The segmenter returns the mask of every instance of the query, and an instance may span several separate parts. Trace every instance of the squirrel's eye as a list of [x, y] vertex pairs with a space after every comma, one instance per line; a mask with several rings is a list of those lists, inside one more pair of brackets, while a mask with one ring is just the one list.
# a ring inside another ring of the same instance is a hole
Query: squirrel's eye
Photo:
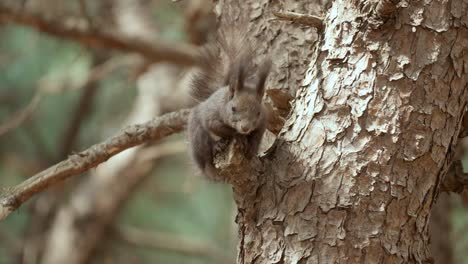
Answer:
[[236, 107], [233, 106], [232, 108], [232, 112], [236, 112]]
[[260, 110], [257, 114], [257, 116], [260, 116]]

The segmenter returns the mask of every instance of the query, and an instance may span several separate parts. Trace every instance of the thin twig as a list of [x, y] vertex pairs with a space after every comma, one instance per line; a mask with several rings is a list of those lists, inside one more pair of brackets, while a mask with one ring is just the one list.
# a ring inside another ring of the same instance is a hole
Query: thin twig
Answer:
[[41, 97], [40, 92], [36, 92], [36, 93], [33, 98], [27, 106], [23, 109], [19, 110], [16, 112], [2, 124], [0, 124], [0, 137], [19, 126], [29, 118], [31, 117], [39, 103], [41, 99]]
[[184, 109], [176, 112], [169, 113], [154, 119], [144, 124], [130, 126], [124, 129], [120, 134], [95, 145], [82, 152], [69, 156], [69, 158], [37, 174], [16, 186], [5, 190], [0, 196], [0, 221], [9, 215], [9, 214], [34, 195], [51, 186], [66, 179], [73, 175], [79, 174], [107, 160], [111, 157], [124, 150], [149, 141], [160, 139], [183, 130], [190, 111], [190, 109]]
[[106, 76], [118, 69], [124, 67], [133, 67], [143, 62], [141, 61], [138, 56], [130, 55], [118, 57], [113, 57], [101, 64], [93, 68], [85, 83], [94, 82], [102, 79]]
[[282, 20], [286, 20], [313, 27], [317, 28], [318, 30], [322, 30], [323, 28], [323, 18], [317, 16], [292, 12], [280, 12], [274, 11], [273, 14], [278, 18]]
[[197, 241], [183, 237], [179, 237], [175, 235], [166, 234], [158, 232], [145, 230], [144, 231], [133, 227], [123, 226], [113, 228], [115, 237], [126, 243], [134, 246], [160, 250], [171, 251], [185, 255], [207, 257], [217, 261], [217, 263], [233, 263], [230, 257], [215, 246], [214, 244], [202, 241]]
[[122, 51], [138, 53], [147, 59], [153, 62], [164, 61], [182, 65], [192, 65], [195, 63], [197, 50], [194, 46], [188, 44], [176, 43], [169, 43], [161, 41], [148, 43], [140, 41], [136, 39], [130, 39], [113, 35], [95, 30], [91, 31], [68, 26], [62, 21], [49, 20], [37, 15], [27, 14], [18, 12], [0, 3], [0, 20], [31, 27], [39, 31], [55, 36], [75, 41], [90, 47], [99, 47], [110, 48]]

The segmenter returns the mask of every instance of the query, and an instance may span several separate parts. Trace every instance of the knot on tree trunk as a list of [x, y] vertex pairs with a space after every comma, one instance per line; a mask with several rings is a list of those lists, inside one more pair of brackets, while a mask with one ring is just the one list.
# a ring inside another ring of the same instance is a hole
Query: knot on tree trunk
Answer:
[[258, 183], [259, 168], [263, 165], [259, 158], [255, 156], [249, 159], [244, 155], [249, 147], [247, 142], [244, 138], [238, 137], [231, 140], [221, 140], [215, 145], [214, 165], [218, 170], [218, 174], [227, 183], [232, 185], [235, 192], [241, 195], [251, 193], [252, 188], [255, 188]]
[[244, 138], [239, 137], [231, 140], [222, 140], [215, 145], [214, 164], [218, 171], [218, 176], [233, 187], [233, 192], [238, 211], [236, 222], [249, 222], [253, 219], [256, 219], [257, 212], [254, 206], [252, 206], [255, 202], [257, 191], [261, 183], [260, 176], [264, 170], [263, 169], [263, 160], [256, 155], [248, 160], [244, 154], [249, 146]]

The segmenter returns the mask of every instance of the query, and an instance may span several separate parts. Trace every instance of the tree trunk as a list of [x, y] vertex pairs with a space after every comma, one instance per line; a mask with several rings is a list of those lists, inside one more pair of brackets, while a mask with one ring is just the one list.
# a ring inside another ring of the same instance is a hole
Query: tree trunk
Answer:
[[[268, 1], [247, 1], [242, 3], [242, 10], [250, 19], [251, 36], [266, 36], [265, 46], [271, 44], [276, 71], [270, 80], [268, 87], [287, 87], [293, 92], [303, 71], [297, 61], [306, 58], [310, 63], [296, 96], [290, 115], [274, 146], [261, 160], [259, 183], [247, 193], [234, 189], [239, 210], [237, 219], [240, 238], [238, 263], [426, 263], [431, 261], [428, 244], [428, 226], [430, 211], [437, 196], [439, 185], [451, 161], [452, 152], [467, 104], [468, 54], [468, 4], [462, 0], [444, 1], [407, 1], [394, 6], [394, 1], [352, 1], [336, 0], [327, 12], [324, 21], [325, 28], [317, 44], [312, 45], [308, 39], [311, 29], [296, 24], [296, 30], [284, 32], [282, 27], [271, 21], [271, 12], [281, 9], [312, 14], [305, 0], [268, 5]], [[226, 1], [219, 11], [236, 10], [237, 1]]]

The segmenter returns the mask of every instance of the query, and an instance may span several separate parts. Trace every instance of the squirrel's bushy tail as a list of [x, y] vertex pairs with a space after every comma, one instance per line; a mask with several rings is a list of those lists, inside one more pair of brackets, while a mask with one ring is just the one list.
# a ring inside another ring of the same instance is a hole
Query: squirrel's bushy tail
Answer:
[[235, 68], [242, 67], [245, 73], [250, 71], [253, 53], [253, 49], [246, 36], [247, 35], [233, 25], [226, 28], [222, 32], [218, 30], [216, 36], [201, 48], [198, 59], [198, 69], [192, 76], [190, 89], [192, 97], [199, 102], [203, 101], [218, 89], [227, 85], [230, 79], [230, 75], [237, 71]]

